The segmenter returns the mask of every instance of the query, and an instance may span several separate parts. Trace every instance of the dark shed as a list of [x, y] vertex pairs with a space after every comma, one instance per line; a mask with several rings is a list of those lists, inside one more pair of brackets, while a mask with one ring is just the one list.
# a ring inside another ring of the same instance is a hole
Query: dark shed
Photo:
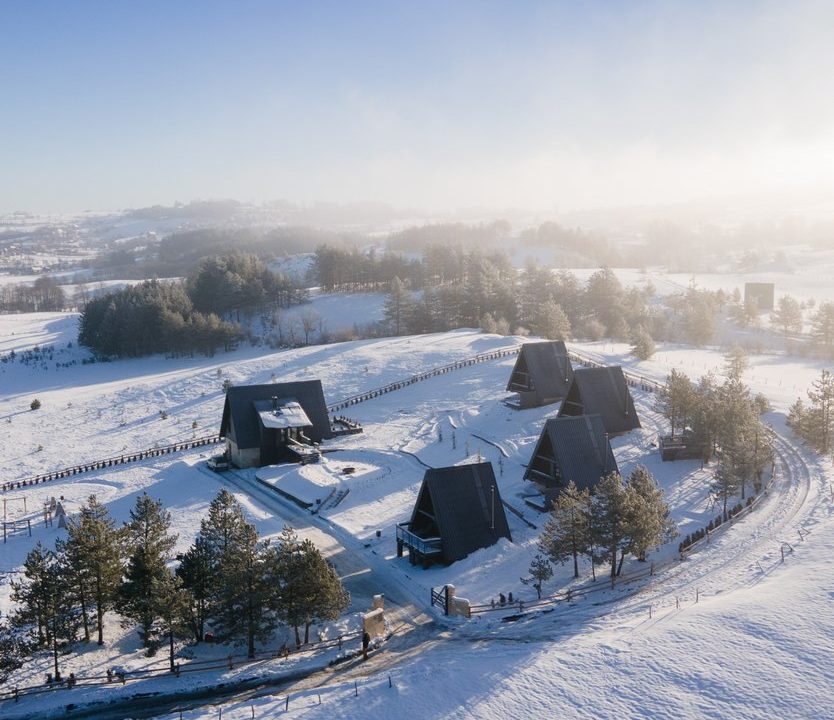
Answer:
[[402, 554], [403, 547], [408, 547], [411, 560], [425, 562], [435, 558], [450, 563], [463, 558], [475, 551], [492, 545], [502, 537], [512, 540], [500, 494], [491, 463], [484, 462], [426, 470], [410, 522], [399, 525], [397, 529], [398, 555]]
[[558, 417], [597, 414], [601, 416], [605, 430], [609, 436], [619, 435], [641, 427], [625, 377], [620, 366], [581, 368], [574, 372], [573, 381], [565, 399], [559, 410]]
[[600, 414], [560, 417], [546, 422], [527, 468], [524, 478], [535, 481], [544, 486], [546, 499], [551, 500], [572, 480], [580, 491], [586, 489], [592, 490], [600, 478], [609, 473], [619, 471]]
[[545, 341], [547, 342], [524, 343], [518, 356], [507, 386], [507, 391], [519, 393], [519, 408], [536, 407], [556, 402], [565, 397], [573, 376], [573, 368], [563, 341]]
[[753, 303], [760, 312], [771, 311], [774, 309], [774, 301], [775, 287], [774, 283], [760, 282], [747, 282], [744, 287], [744, 298], [745, 304]]

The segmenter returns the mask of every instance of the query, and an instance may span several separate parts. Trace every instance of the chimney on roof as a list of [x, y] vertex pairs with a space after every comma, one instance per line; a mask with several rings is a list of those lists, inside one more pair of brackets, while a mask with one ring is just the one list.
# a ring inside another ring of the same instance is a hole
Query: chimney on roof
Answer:
[[278, 400], [277, 396], [272, 396], [271, 401], [272, 399], [272, 407], [273, 411], [277, 410], [278, 408]]

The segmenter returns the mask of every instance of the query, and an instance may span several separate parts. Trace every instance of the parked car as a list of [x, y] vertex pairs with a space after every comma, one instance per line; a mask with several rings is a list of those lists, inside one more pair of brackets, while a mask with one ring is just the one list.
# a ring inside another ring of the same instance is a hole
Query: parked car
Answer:
[[216, 472], [221, 472], [229, 469], [230, 465], [228, 457], [224, 454], [211, 457], [207, 461], [207, 466]]

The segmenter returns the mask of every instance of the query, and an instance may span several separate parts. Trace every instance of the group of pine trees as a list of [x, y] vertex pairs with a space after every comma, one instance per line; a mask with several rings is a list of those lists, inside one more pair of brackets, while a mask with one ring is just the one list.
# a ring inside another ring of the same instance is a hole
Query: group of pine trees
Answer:
[[579, 577], [579, 558], [585, 557], [591, 560], [592, 568], [600, 563], [609, 562], [611, 579], [620, 574], [625, 557], [631, 554], [643, 561], [651, 549], [672, 539], [677, 533], [661, 490], [648, 470], [639, 465], [625, 481], [618, 473], [612, 473], [600, 479], [593, 489], [593, 495], [586, 489], [580, 491], [572, 481], [561, 491], [555, 501], [538, 543], [539, 551], [530, 566], [528, 580], [541, 596], [542, 583], [552, 575], [552, 563], [573, 562], [574, 577]]
[[741, 378], [747, 364], [746, 354], [736, 347], [727, 355], [725, 380], [720, 384], [712, 373], [705, 374], [697, 383], [693, 383], [686, 374], [673, 369], [657, 396], [657, 409], [670, 423], [672, 435], [683, 435], [688, 446], [705, 462], [716, 456], [717, 462], [711, 486], [711, 492], [725, 519], [735, 497], [746, 498], [750, 485], [758, 493], [764, 471], [773, 462], [773, 453], [768, 430], [761, 421], [761, 416], [770, 408], [764, 395], [751, 396], [750, 391]]
[[256, 255], [236, 253], [230, 255], [205, 259], [184, 282], [162, 282], [151, 280], [88, 301], [82, 311], [78, 342], [105, 356], [134, 357], [157, 353], [180, 355], [199, 353], [212, 356], [220, 347], [227, 350], [234, 346], [243, 335], [238, 324], [242, 315], [247, 317], [264, 308], [284, 307], [306, 300], [305, 293], [285, 277], [269, 270]]
[[415, 285], [412, 279], [393, 277], [389, 282], [384, 317], [385, 330], [395, 335], [424, 333], [464, 327], [480, 327], [488, 332], [532, 334], [553, 339], [566, 339], [576, 334], [595, 339], [610, 337], [633, 343], [642, 357], [650, 357], [654, 350], [650, 332], [654, 312], [649, 303], [652, 289], [624, 289], [612, 270], [604, 268], [594, 273], [584, 285], [572, 274], [565, 271], [555, 273], [531, 263], [522, 274], [515, 273], [507, 257], [498, 253], [487, 255], [474, 250], [457, 258], [449, 250], [444, 253], [451, 267], [437, 268], [431, 273], [429, 247], [424, 258], [423, 285]]
[[220, 641], [245, 644], [249, 657], [254, 657], [257, 642], [266, 642], [280, 622], [294, 629], [296, 645], [308, 642], [311, 625], [336, 618], [349, 606], [349, 597], [334, 569], [309, 540], [300, 541], [293, 530], [286, 526], [275, 545], [260, 539], [254, 526], [246, 520], [240, 504], [224, 489], [213, 500], [196, 540], [178, 562], [171, 556], [178, 537], [171, 532], [171, 515], [160, 502], [143, 493], [130, 512], [130, 519], [120, 528], [94, 495], [68, 523], [66, 539], [58, 540], [53, 550], [38, 543], [25, 559], [21, 581], [13, 583], [12, 598], [17, 607], [8, 624], [0, 625], [0, 642], [5, 652], [22, 653], [44, 648], [54, 651], [56, 672], [58, 651], [67, 652], [77, 641], [105, 643], [106, 613], [116, 612], [126, 626], [135, 625], [142, 644], [152, 655], [167, 640], [172, 670], [176, 640], [203, 641], [209, 631]]

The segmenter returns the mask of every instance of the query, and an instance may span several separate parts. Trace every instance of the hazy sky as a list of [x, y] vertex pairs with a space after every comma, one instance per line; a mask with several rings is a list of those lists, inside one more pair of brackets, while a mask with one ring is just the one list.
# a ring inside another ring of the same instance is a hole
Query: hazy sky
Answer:
[[375, 201], [440, 209], [473, 206], [537, 208], [562, 211], [595, 206], [661, 202], [786, 188], [834, 187], [834, 2], [532, 2], [247, 2], [161, 2], [0, 0], [0, 210], [60, 211], [110, 209], [203, 198]]

